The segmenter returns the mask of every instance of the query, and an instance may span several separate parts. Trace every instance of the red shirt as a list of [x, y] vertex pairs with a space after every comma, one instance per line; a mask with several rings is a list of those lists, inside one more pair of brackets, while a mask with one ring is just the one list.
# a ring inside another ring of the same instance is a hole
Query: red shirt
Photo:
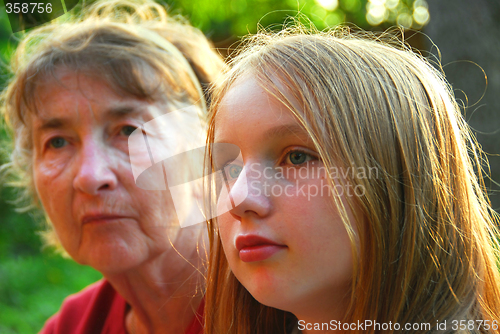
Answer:
[[[65, 299], [61, 307], [60, 311], [49, 319], [39, 334], [126, 334], [125, 325], [125, 317], [128, 306], [126, 302], [106, 280], [101, 280], [83, 289], [85, 290], [70, 296]], [[202, 329], [204, 301], [202, 301], [195, 317], [185, 333], [186, 334], [203, 334], [203, 327]]]

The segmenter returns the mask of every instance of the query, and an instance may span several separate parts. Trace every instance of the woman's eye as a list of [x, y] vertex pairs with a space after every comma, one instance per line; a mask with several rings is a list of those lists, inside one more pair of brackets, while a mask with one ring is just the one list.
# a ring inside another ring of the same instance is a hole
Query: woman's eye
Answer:
[[120, 134], [127, 137], [131, 135], [137, 128], [133, 126], [127, 125], [128, 126], [123, 126], [120, 130]]
[[56, 138], [52, 138], [49, 142], [49, 145], [53, 148], [60, 148], [64, 147], [67, 143], [67, 142], [64, 138], [60, 137], [54, 137]]
[[287, 154], [286, 159], [286, 163], [289, 164], [296, 165], [300, 165], [315, 159], [315, 157], [310, 154], [306, 153], [302, 151], [292, 151]]

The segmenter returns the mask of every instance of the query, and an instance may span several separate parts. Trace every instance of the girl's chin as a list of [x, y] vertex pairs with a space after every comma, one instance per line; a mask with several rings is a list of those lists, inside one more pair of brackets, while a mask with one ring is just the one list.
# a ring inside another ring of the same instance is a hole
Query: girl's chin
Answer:
[[289, 311], [290, 305], [293, 301], [287, 298], [286, 300], [283, 296], [291, 296], [290, 291], [284, 288], [282, 283], [280, 287], [273, 284], [269, 285], [258, 285], [247, 288], [251, 295], [260, 303], [267, 306], [287, 311]]
[[293, 307], [294, 303], [292, 300], [284, 299], [283, 300], [283, 295], [274, 294], [272, 295], [259, 295], [255, 297], [254, 298], [260, 303], [266, 306], [270, 307], [289, 312], [292, 312]]

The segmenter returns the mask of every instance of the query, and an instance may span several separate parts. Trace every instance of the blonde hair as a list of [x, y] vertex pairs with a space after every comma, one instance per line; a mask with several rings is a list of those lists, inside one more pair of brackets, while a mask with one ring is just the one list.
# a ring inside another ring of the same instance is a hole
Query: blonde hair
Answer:
[[[162, 6], [151, 0], [114, 0], [97, 2], [76, 16], [69, 16], [32, 30], [20, 43], [11, 61], [12, 78], [2, 96], [2, 112], [6, 122], [12, 133], [14, 147], [8, 164], [1, 167], [16, 178], [10, 183], [24, 191], [22, 197], [28, 209], [39, 206], [32, 175], [32, 142], [30, 116], [37, 112], [35, 104], [37, 86], [42, 85], [47, 76], [54, 76], [57, 69], [64, 68], [101, 78], [118, 92], [146, 100], [163, 102], [170, 105], [180, 101], [188, 101], [198, 105], [205, 112], [210, 99], [208, 88], [226, 66], [220, 55], [214, 51], [211, 44], [201, 32], [179, 17], [170, 17]], [[57, 238], [49, 223], [45, 238], [49, 244], [58, 245]]]
[[[373, 320], [382, 323], [429, 323], [434, 327], [437, 321], [447, 320], [449, 333], [453, 320], [500, 320], [500, 279], [498, 271], [498, 217], [490, 207], [482, 180], [482, 156], [475, 140], [463, 118], [449, 86], [442, 75], [423, 58], [402, 45], [397, 47], [372, 36], [353, 34], [344, 29], [320, 33], [298, 27], [288, 29], [276, 34], [260, 33], [249, 38], [243, 50], [233, 61], [233, 66], [216, 90], [209, 117], [209, 142], [213, 142], [216, 114], [226, 94], [237, 80], [251, 74], [263, 89], [283, 103], [309, 133], [328, 171], [331, 166], [377, 168], [378, 178], [370, 179], [349, 175], [347, 183], [363, 186], [365, 193], [348, 204], [361, 212], [353, 222], [348, 222], [345, 209], [337, 196], [333, 196], [350, 238], [355, 261], [350, 300], [343, 322]], [[259, 304], [235, 278], [225, 258], [215, 220], [209, 223], [211, 250], [208, 274], [205, 316], [207, 334], [232, 333], [285, 333], [290, 321], [297, 323], [288, 313]], [[452, 331], [463, 333], [485, 332], [477, 329], [477, 322], [474, 330]], [[365, 328], [364, 334], [376, 332], [373, 328]], [[404, 332], [417, 333], [418, 329]]]

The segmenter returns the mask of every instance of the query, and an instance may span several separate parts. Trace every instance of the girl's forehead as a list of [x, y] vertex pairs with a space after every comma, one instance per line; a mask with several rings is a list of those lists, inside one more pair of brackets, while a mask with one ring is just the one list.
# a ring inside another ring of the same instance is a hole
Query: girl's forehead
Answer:
[[254, 78], [247, 78], [232, 86], [220, 104], [214, 121], [214, 143], [230, 143], [238, 145], [242, 149], [254, 151], [261, 147], [272, 145], [286, 141], [308, 142], [310, 138], [307, 132], [290, 109], [276, 97], [262, 88]]
[[255, 77], [246, 77], [246, 78], [236, 81], [229, 89], [219, 104], [215, 118], [215, 132], [216, 138], [223, 131], [227, 131], [231, 129], [240, 129], [244, 126], [253, 126], [258, 123], [261, 126], [265, 126], [269, 123], [277, 122], [294, 116], [288, 114], [284, 105], [260, 86]]

